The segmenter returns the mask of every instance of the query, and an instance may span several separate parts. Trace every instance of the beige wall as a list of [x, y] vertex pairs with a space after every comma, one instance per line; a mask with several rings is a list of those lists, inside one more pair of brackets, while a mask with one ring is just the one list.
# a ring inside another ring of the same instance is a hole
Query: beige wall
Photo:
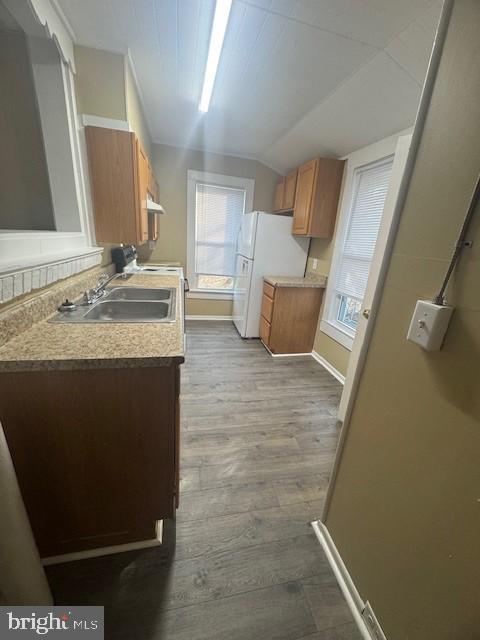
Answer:
[[0, 31], [0, 129], [1, 133], [0, 152], [0, 228], [5, 229], [32, 230], [55, 230], [55, 224], [44, 147], [31, 66], [25, 36], [21, 33]]
[[126, 120], [127, 116], [125, 80], [125, 59], [124, 55], [81, 46], [75, 46], [75, 58], [76, 70], [75, 83], [78, 112], [82, 113], [115, 119]]
[[[319, 315], [318, 325], [314, 341], [313, 349], [324, 358], [336, 369], [343, 375], [346, 375], [350, 351], [335, 340], [323, 332], [320, 328], [320, 323], [323, 316], [325, 299], [325, 291]], [[315, 273], [325, 275], [329, 275], [337, 227], [337, 223], [336, 226], [334, 236], [331, 240], [317, 239], [312, 239], [310, 247], [309, 256], [307, 264], [307, 273]], [[318, 260], [316, 271], [313, 267], [313, 258]], [[342, 202], [343, 191], [338, 202]]]
[[[185, 268], [187, 252], [187, 170], [209, 171], [222, 174], [255, 179], [254, 202], [254, 209], [272, 211], [274, 189], [279, 177], [277, 173], [257, 161], [230, 156], [177, 148], [169, 146], [153, 144], [151, 161], [159, 183], [161, 203], [167, 212], [160, 220], [160, 238], [153, 252], [144, 247], [140, 247], [140, 258], [155, 261], [169, 261], [180, 262]], [[187, 304], [187, 313], [193, 315], [231, 315], [231, 301], [216, 301], [201, 299], [188, 299]]]
[[132, 71], [128, 59], [125, 59], [125, 80], [126, 102], [126, 113], [128, 122], [137, 135], [146, 153], [151, 157], [152, 143], [145, 115]]
[[480, 372], [480, 206], [468, 237], [474, 241], [472, 249], [465, 251], [447, 295], [455, 310], [442, 351], [429, 353], [404, 339], [417, 298], [432, 298], [443, 278], [480, 166], [480, 37], [480, 3], [476, 0], [456, 0], [430, 108], [404, 209], [376, 325], [354, 408], [326, 524], [363, 599], [370, 600], [389, 640], [473, 640], [480, 637]]
[[[147, 155], [151, 158], [152, 144], [145, 116], [132, 72], [126, 56], [101, 50], [79, 46], [75, 46], [75, 56], [76, 70], [75, 83], [78, 113], [93, 115], [102, 117], [128, 121], [132, 129], [137, 135]], [[111, 249], [115, 244], [98, 243], [104, 247], [102, 262], [103, 267], [111, 262]]]

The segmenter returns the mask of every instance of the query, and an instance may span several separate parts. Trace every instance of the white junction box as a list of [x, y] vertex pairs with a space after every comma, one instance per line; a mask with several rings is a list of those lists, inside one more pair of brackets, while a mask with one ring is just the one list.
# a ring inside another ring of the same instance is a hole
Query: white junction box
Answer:
[[414, 312], [407, 335], [407, 339], [417, 344], [427, 351], [435, 351], [441, 349], [451, 316], [453, 311], [453, 307], [444, 305], [439, 305], [427, 300], [419, 300], [416, 304]]

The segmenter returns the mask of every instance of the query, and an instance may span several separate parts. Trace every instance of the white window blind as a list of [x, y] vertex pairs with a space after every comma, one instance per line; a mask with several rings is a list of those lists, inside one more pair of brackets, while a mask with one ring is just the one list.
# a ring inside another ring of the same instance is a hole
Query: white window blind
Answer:
[[241, 219], [245, 209], [246, 189], [235, 188], [197, 182], [195, 189], [195, 270], [197, 274], [220, 276], [235, 276], [235, 250]]
[[380, 225], [392, 170], [393, 158], [375, 164], [357, 169], [355, 173], [352, 204], [349, 221], [343, 243], [343, 250], [334, 277], [334, 283], [336, 298], [331, 316], [331, 321], [341, 324], [351, 332], [355, 330], [361, 305], [365, 292], [370, 268]]

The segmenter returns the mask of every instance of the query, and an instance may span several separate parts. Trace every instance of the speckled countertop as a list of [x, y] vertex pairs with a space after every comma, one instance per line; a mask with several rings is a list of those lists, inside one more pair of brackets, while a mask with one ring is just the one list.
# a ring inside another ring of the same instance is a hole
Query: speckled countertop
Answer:
[[305, 277], [275, 276], [265, 276], [264, 281], [276, 287], [295, 287], [318, 288], [326, 288], [327, 276], [321, 275], [309, 274]]
[[30, 370], [138, 367], [163, 366], [171, 364], [173, 361], [184, 362], [183, 292], [183, 281], [176, 276], [154, 275], [135, 275], [127, 280], [120, 282], [121, 286], [173, 287], [177, 289], [175, 322], [167, 323], [126, 323], [72, 324], [49, 323], [48, 318], [40, 321], [7, 342], [0, 350], [0, 371], [26, 371]]

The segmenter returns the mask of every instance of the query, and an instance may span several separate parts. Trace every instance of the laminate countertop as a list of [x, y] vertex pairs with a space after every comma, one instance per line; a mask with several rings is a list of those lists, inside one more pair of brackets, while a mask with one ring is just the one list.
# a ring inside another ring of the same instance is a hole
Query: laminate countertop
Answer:
[[172, 275], [134, 275], [111, 286], [172, 287], [176, 289], [176, 316], [174, 322], [156, 323], [111, 323], [71, 324], [53, 323], [47, 322], [55, 313], [40, 321], [7, 342], [0, 350], [0, 371], [58, 370], [77, 369], [168, 366], [174, 362], [180, 363], [184, 361], [183, 284], [183, 279]]
[[327, 276], [321, 275], [308, 275], [305, 277], [275, 276], [265, 276], [264, 281], [275, 287], [291, 287], [314, 288], [326, 288]]

